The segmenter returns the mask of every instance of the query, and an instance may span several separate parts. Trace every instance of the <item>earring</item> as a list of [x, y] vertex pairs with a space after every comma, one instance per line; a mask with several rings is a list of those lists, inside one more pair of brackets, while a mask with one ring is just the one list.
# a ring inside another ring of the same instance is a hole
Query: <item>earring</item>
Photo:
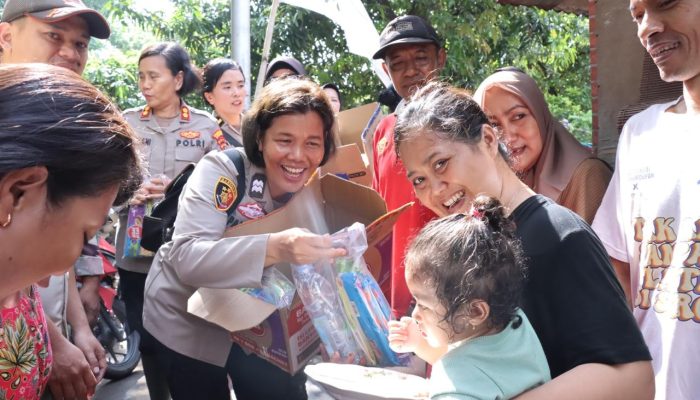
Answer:
[[10, 213], [8, 213], [8, 217], [5, 223], [0, 224], [0, 228], [4, 228], [10, 225], [10, 224], [12, 220], [12, 214]]

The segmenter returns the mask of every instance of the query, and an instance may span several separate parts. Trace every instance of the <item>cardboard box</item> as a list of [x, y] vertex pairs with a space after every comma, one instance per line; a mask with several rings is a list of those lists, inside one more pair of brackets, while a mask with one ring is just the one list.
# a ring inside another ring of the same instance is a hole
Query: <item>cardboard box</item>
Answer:
[[359, 149], [364, 149], [362, 137], [362, 133], [367, 129], [373, 133], [376, 126], [383, 116], [380, 108], [378, 114], [375, 114], [380, 106], [375, 102], [340, 112], [337, 117], [340, 140], [342, 145], [347, 145], [353, 143], [357, 145]]
[[[288, 204], [260, 219], [248, 221], [228, 229], [224, 235], [228, 237], [277, 232], [294, 227], [306, 228], [318, 234], [331, 233], [360, 221], [367, 227], [368, 247], [365, 257], [368, 266], [382, 288], [389, 283], [391, 264], [391, 229], [397, 218], [410, 204], [388, 213], [385, 203], [377, 193], [369, 188], [327, 173], [321, 177], [314, 175], [302, 190], [291, 199]], [[233, 340], [290, 373], [296, 373], [318, 350], [320, 342], [311, 322], [296, 294], [291, 308], [287, 310], [278, 310], [272, 305], [248, 295], [236, 289], [221, 289], [201, 288], [188, 300], [188, 312], [236, 333]], [[277, 268], [291, 279], [290, 265], [278, 264]]]
[[365, 186], [371, 187], [372, 181], [372, 177], [362, 157], [360, 150], [356, 144], [351, 144], [338, 147], [333, 157], [329, 159], [325, 165], [320, 168], [322, 176], [329, 173]]
[[250, 329], [237, 332], [232, 338], [234, 342], [238, 343], [242, 348], [255, 353], [280, 368], [293, 374], [303, 368], [312, 356], [318, 353], [320, 344], [320, 339], [298, 296], [296, 296], [290, 308], [274, 311], [270, 316], [257, 326]]

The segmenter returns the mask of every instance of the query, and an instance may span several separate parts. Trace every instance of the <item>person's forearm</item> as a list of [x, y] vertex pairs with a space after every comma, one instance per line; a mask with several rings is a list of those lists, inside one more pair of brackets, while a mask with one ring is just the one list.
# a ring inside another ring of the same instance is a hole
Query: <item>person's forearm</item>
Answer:
[[90, 330], [89, 324], [82, 304], [76, 284], [74, 270], [71, 268], [68, 279], [68, 297], [66, 306], [67, 320], [73, 331], [77, 331], [86, 329]]
[[615, 365], [595, 364], [583, 364], [561, 375], [549, 382], [517, 397], [517, 400], [603, 400], [653, 400], [655, 389], [653, 370], [649, 361], [640, 361], [624, 364]]
[[430, 346], [427, 341], [423, 341], [415, 350], [415, 354], [422, 359], [431, 365], [434, 365], [443, 355], [447, 353], [447, 346], [443, 347], [437, 348]]
[[54, 352], [65, 345], [70, 343], [66, 337], [62, 333], [60, 329], [51, 321], [47, 319], [46, 323], [49, 339], [50, 344]]

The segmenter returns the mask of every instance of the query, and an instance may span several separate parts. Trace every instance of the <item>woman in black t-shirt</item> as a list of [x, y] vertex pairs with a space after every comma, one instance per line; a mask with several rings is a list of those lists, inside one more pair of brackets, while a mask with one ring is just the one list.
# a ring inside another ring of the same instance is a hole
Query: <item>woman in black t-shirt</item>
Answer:
[[396, 148], [419, 200], [440, 216], [467, 212], [478, 193], [494, 197], [510, 210], [528, 262], [529, 278], [523, 294], [522, 306], [541, 340], [554, 380], [525, 394], [518, 399], [614, 398], [639, 399], [653, 398], [654, 384], [649, 353], [625, 300], [604, 248], [589, 226], [574, 213], [543, 196], [536, 194], [517, 177], [508, 164], [505, 147], [500, 143], [485, 114], [466, 92], [438, 83], [431, 83], [417, 91], [397, 116], [395, 131]]

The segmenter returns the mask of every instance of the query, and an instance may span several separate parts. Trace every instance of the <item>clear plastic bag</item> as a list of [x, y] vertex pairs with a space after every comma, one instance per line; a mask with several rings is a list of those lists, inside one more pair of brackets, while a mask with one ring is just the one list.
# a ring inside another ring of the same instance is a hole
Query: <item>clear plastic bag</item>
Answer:
[[[294, 280], [303, 303], [310, 315], [316, 313], [319, 308], [319, 303], [332, 298], [332, 307], [323, 308], [327, 314], [335, 313], [325, 318], [335, 321], [331, 328], [322, 317], [318, 325], [313, 315], [312, 319], [329, 355], [338, 354], [342, 360], [373, 366], [405, 365], [409, 359], [408, 355], [395, 354], [388, 346], [388, 321], [392, 318], [389, 304], [366, 266], [363, 255], [368, 248], [364, 224], [356, 223], [332, 235], [334, 247], [345, 248], [348, 252], [347, 256], [328, 261], [319, 262], [312, 266], [293, 266]], [[307, 286], [299, 277], [305, 276], [312, 272], [325, 281], [313, 295], [304, 295]], [[335, 340], [327, 333], [329, 329], [334, 329], [333, 333], [343, 340]], [[344, 323], [337, 323], [342, 319]], [[348, 352], [352, 357], [348, 358]]]
[[278, 309], [283, 308], [288, 308], [292, 303], [296, 289], [293, 283], [282, 273], [274, 267], [264, 269], [261, 281], [261, 288], [247, 288], [241, 289], [242, 292], [276, 306]]

